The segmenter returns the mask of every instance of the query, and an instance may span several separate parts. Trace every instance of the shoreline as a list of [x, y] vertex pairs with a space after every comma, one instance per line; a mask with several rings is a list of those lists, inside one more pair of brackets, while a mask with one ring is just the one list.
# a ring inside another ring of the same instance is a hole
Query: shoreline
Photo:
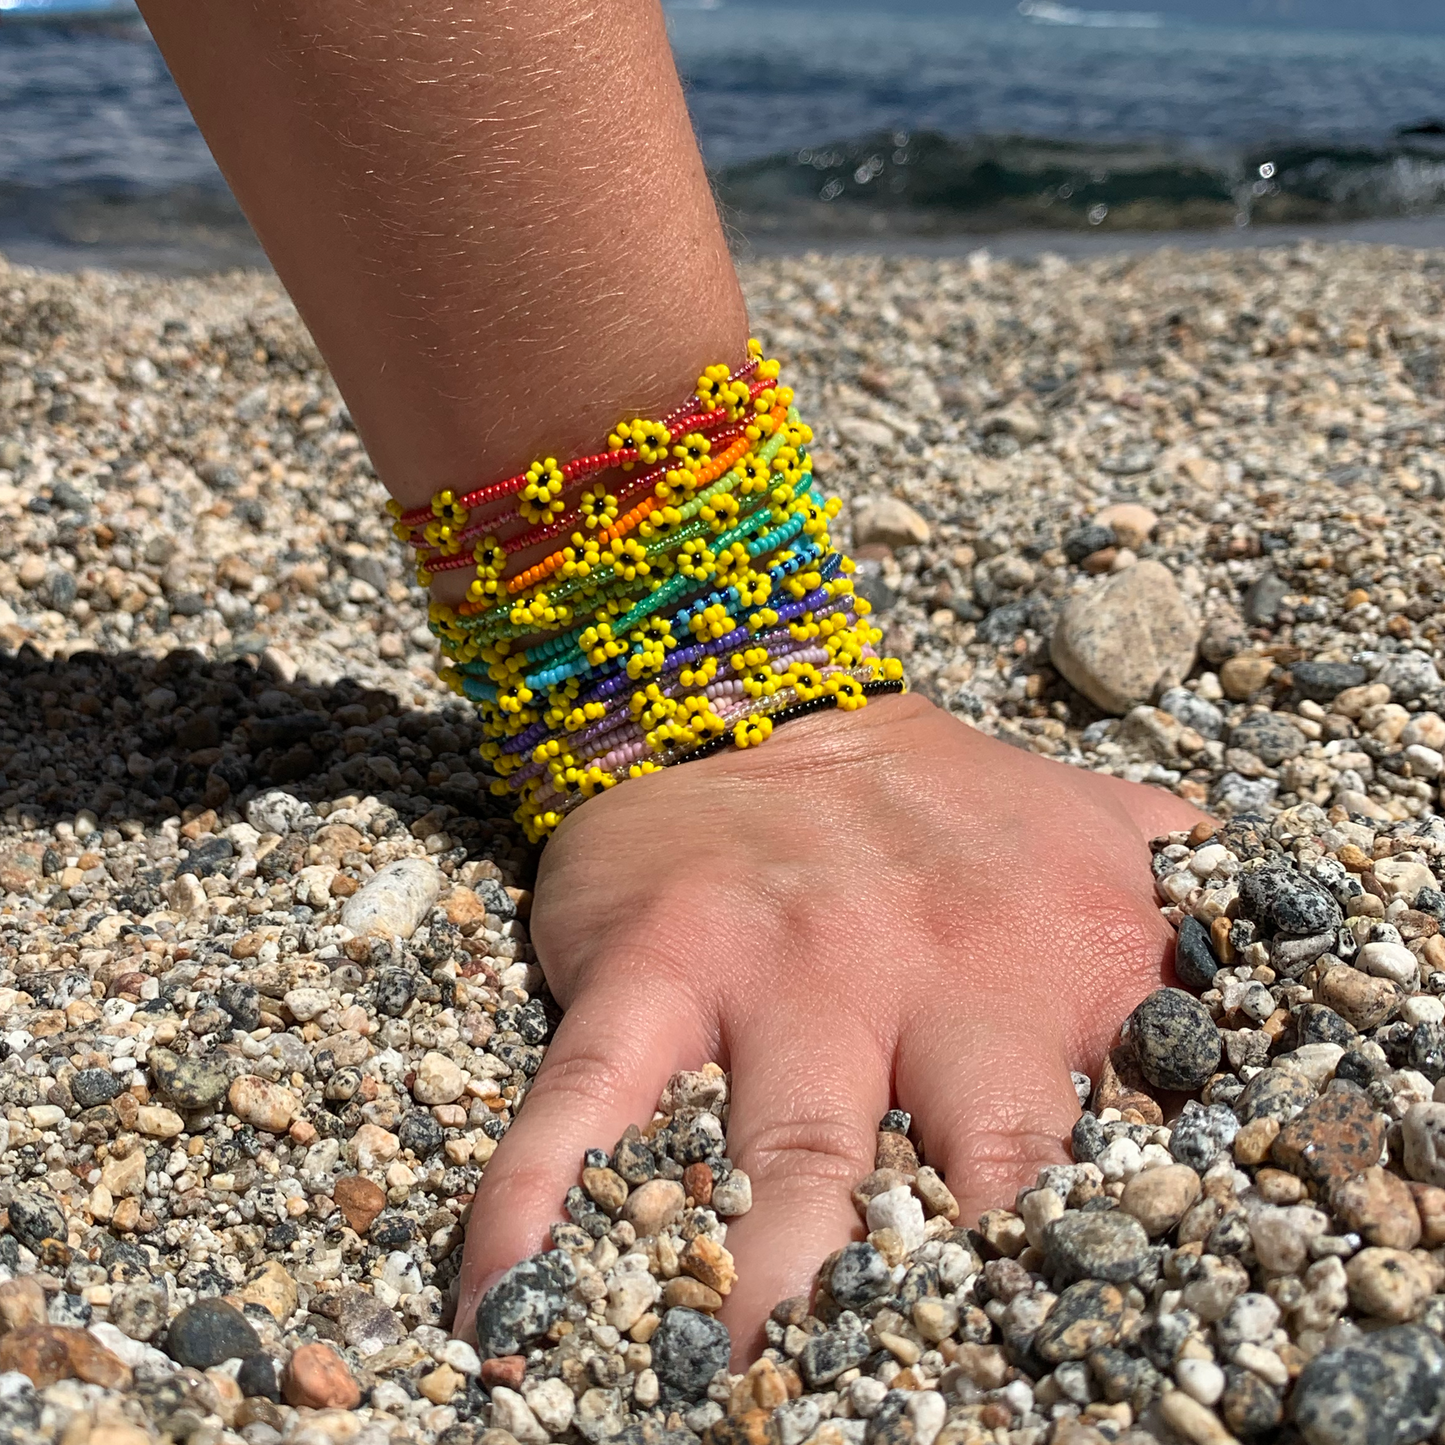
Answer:
[[[1114, 255], [1143, 255], [1170, 248], [1193, 253], [1263, 250], [1305, 244], [1329, 246], [1380, 245], [1425, 250], [1445, 249], [1445, 215], [1414, 218], [1382, 218], [1333, 223], [1148, 231], [1023, 229], [922, 235], [883, 231], [853, 235], [828, 235], [805, 231], [785, 234], [729, 234], [731, 251], [737, 265], [811, 254], [949, 260], [986, 252], [997, 258], [1027, 261], [1047, 254], [1079, 261]], [[118, 234], [93, 240], [71, 240], [36, 234], [17, 219], [0, 216], [0, 254], [11, 264], [59, 274], [95, 270], [169, 278], [212, 276], [239, 269], [270, 273], [269, 262], [245, 225], [159, 226], [140, 236]]]

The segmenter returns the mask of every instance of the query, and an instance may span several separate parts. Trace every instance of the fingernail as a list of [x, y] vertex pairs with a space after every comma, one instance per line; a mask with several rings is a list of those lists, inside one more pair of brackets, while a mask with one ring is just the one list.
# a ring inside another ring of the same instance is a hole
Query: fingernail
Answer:
[[453, 1335], [470, 1343], [476, 1341], [476, 1312], [481, 1302], [506, 1271], [498, 1269], [489, 1273], [474, 1287], [466, 1291], [460, 1298], [453, 1326]]

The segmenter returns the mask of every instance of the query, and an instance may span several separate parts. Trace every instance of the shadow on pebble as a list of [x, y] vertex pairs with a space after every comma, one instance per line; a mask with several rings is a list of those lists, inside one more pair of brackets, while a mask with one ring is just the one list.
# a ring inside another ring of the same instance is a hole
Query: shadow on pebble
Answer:
[[110, 828], [134, 838], [168, 818], [209, 809], [239, 817], [255, 794], [279, 786], [308, 804], [355, 794], [374, 794], [410, 824], [439, 808], [447, 808], [446, 834], [472, 858], [512, 859], [520, 872], [530, 874], [534, 858], [510, 817], [509, 801], [491, 796], [486, 768], [476, 751], [482, 735], [470, 707], [443, 700], [434, 711], [408, 707], [392, 694], [345, 678], [324, 686], [299, 677], [288, 682], [252, 656], [213, 662], [188, 649], [161, 656], [83, 652], [51, 661], [27, 645], [14, 654], [0, 653], [0, 816], [7, 830], [44, 828], [69, 818], [81, 834]]

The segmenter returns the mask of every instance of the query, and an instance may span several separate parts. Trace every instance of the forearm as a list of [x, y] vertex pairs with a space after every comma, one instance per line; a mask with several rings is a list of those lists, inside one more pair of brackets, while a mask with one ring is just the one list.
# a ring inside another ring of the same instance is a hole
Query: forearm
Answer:
[[696, 148], [656, 0], [468, 0], [440, 7], [386, 0], [265, 0], [198, 6], [191, 0], [142, 0], [142, 9], [227, 179], [326, 356], [382, 478], [403, 505], [418, 505], [443, 486], [464, 489], [523, 468], [537, 455], [592, 450], [623, 414], [658, 415], [687, 394], [704, 364], [741, 358], [747, 333], [742, 301]]

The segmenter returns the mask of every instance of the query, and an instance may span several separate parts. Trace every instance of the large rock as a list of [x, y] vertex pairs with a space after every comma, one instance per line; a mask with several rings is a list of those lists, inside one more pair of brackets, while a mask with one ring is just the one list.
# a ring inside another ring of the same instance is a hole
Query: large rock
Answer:
[[1155, 561], [1143, 561], [1111, 577], [1093, 590], [1071, 597], [1062, 610], [1051, 641], [1051, 658], [1056, 668], [1077, 689], [1103, 710], [1120, 716], [1134, 706], [1148, 701], [1161, 681], [1176, 682], [1186, 676], [1193, 662], [1200, 633], [1200, 620], [1185, 601], [1170, 571]]
[[869, 499], [855, 510], [853, 526], [855, 544], [859, 546], [874, 544], [894, 549], [927, 543], [930, 537], [930, 525], [916, 510], [898, 498], [883, 496]]
[[440, 892], [442, 875], [437, 865], [425, 859], [409, 858], [396, 861], [383, 868], [349, 899], [342, 910], [341, 924], [357, 934], [410, 938], [436, 902]]
[[1355, 1343], [1316, 1356], [1302, 1370], [1293, 1393], [1292, 1412], [1296, 1426], [1310, 1445], [1406, 1445], [1429, 1438], [1440, 1424], [1445, 1403], [1445, 1343], [1421, 1326], [1406, 1325], [1380, 1330]]

